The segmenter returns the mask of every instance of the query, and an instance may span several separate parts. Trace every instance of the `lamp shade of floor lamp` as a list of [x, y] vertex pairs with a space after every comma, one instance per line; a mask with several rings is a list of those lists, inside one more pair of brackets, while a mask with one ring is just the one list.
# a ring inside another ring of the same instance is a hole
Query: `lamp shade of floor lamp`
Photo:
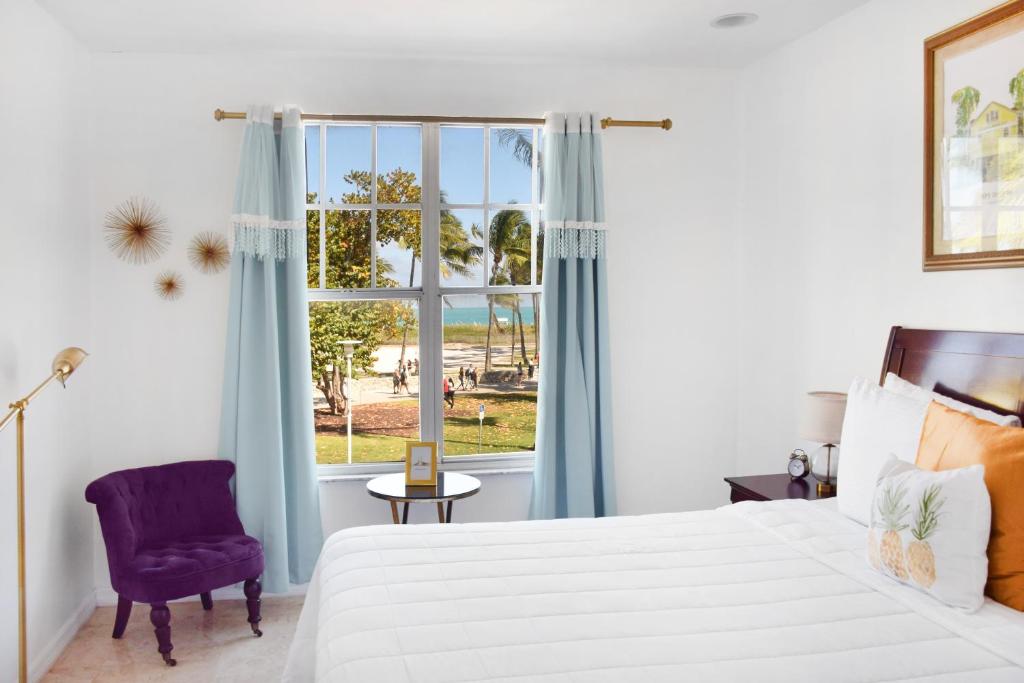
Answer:
[[57, 354], [52, 362], [50, 375], [26, 396], [9, 404], [9, 411], [0, 421], [0, 432], [13, 420], [17, 423], [16, 470], [17, 506], [17, 528], [18, 583], [19, 597], [18, 605], [19, 669], [19, 683], [27, 683], [26, 589], [25, 570], [24, 456], [25, 444], [24, 423], [27, 406], [54, 380], [59, 381], [63, 386], [68, 378], [89, 354], [77, 347], [68, 347]]

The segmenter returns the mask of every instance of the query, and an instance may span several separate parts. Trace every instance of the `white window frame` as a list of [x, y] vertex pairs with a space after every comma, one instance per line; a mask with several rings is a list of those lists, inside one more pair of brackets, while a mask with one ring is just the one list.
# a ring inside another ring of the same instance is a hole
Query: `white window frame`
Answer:
[[[541, 293], [541, 287], [537, 280], [537, 238], [540, 222], [540, 191], [536, 152], [532, 157], [530, 201], [525, 203], [491, 203], [490, 198], [490, 152], [492, 130], [506, 128], [531, 129], [533, 150], [539, 150], [540, 126], [503, 126], [433, 123], [405, 124], [421, 128], [421, 203], [377, 204], [377, 132], [379, 127], [392, 125], [368, 121], [342, 123], [324, 122], [306, 123], [306, 128], [319, 127], [319, 183], [316, 203], [306, 204], [307, 211], [320, 211], [319, 288], [307, 289], [308, 301], [365, 301], [402, 299], [415, 300], [418, 306], [420, 375], [419, 390], [420, 439], [438, 442], [439, 461], [447, 471], [459, 470], [497, 472], [531, 470], [534, 462], [534, 452], [444, 456], [443, 424], [444, 416], [440, 387], [443, 373], [443, 297], [450, 295], [527, 294]], [[371, 215], [371, 288], [326, 289], [326, 212], [330, 210], [368, 210]], [[376, 272], [377, 247], [376, 218], [379, 209], [419, 210], [421, 217], [421, 287], [377, 287]], [[371, 128], [371, 202], [367, 204], [330, 203], [326, 194], [327, 129], [333, 126], [358, 126]], [[440, 215], [442, 210], [480, 210], [483, 218], [483, 279], [479, 286], [441, 286], [439, 248]], [[460, 127], [483, 128], [483, 203], [440, 203], [440, 140], [442, 127]], [[531, 217], [531, 285], [490, 286], [489, 227], [492, 213], [505, 209], [519, 209]], [[365, 477], [402, 470], [405, 464], [400, 460], [386, 463], [321, 464], [317, 468], [321, 478]]]

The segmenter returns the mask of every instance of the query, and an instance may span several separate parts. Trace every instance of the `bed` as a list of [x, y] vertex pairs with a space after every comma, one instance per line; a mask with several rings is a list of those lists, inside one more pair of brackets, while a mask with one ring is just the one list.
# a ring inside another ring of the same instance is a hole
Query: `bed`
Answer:
[[[979, 612], [966, 614], [871, 571], [864, 560], [865, 528], [838, 513], [833, 501], [745, 502], [707, 511], [609, 518], [456, 525], [364, 527], [344, 530], [328, 538], [310, 587], [287, 662], [285, 680], [292, 681], [798, 681], [1024, 681], [1024, 614], [988, 600]], [[1005, 413], [1021, 413], [1024, 401], [1024, 335], [892, 329], [882, 368], [915, 382], [934, 382], [938, 391]]]

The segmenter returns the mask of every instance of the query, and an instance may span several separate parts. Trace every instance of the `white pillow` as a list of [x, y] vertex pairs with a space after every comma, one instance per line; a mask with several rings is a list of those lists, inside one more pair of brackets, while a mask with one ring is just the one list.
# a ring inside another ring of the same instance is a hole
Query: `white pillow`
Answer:
[[974, 611], [982, 606], [988, 572], [987, 547], [990, 533], [991, 503], [984, 481], [984, 465], [938, 472], [924, 471], [891, 456], [883, 467], [875, 490], [867, 540], [867, 557], [869, 564], [884, 575], [928, 593], [948, 605]]
[[880, 469], [890, 454], [910, 464], [915, 461], [925, 416], [929, 402], [923, 402], [890, 392], [867, 380], [856, 379], [849, 389], [841, 439], [841, 447], [837, 475], [837, 503], [839, 511], [864, 525], [868, 525], [872, 498]]
[[884, 388], [895, 393], [922, 401], [929, 402], [933, 400], [955, 410], [966, 413], [978, 418], [1001, 426], [1020, 427], [1022, 421], [1015, 415], [1004, 415], [988, 410], [967, 404], [934, 391], [930, 391], [889, 372], [885, 376]]

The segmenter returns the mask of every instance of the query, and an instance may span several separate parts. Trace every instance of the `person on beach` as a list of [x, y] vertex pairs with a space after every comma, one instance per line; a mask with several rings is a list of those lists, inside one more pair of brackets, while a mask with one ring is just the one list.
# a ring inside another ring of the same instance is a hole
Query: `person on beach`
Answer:
[[536, 367], [532, 364], [528, 365], [527, 374], [528, 379], [532, 380], [534, 376], [535, 368]]
[[523, 367], [521, 362], [517, 363], [516, 379], [517, 383], [517, 387], [523, 387], [524, 373]]
[[398, 395], [400, 388], [400, 377], [399, 370], [396, 369], [393, 373], [393, 394]]
[[414, 370], [413, 373], [416, 377], [417, 376], [419, 375], [419, 362], [418, 358], [417, 358], [413, 360], [413, 366]]
[[407, 394], [412, 395], [407, 382], [408, 376], [405, 368], [402, 367], [399, 377], [400, 381], [399, 394], [402, 387], [406, 390]]
[[445, 376], [442, 383], [443, 397], [445, 402], [450, 409], [454, 409], [455, 399], [455, 394], [454, 381]]
[[478, 377], [476, 368], [474, 366], [470, 366], [468, 373], [468, 377], [471, 385], [469, 389], [476, 390], [477, 388], [477, 377]]
[[459, 389], [464, 390], [465, 388], [464, 382], [465, 378], [465, 372], [464, 367], [460, 366], [458, 375], [459, 379]]

